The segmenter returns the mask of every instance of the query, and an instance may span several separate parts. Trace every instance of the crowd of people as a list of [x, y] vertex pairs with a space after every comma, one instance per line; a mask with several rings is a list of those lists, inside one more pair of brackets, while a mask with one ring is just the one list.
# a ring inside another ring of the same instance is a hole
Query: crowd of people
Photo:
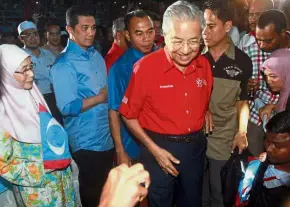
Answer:
[[234, 151], [248, 155], [243, 177], [235, 176], [233, 182], [239, 184], [229, 191], [235, 195], [229, 206], [268, 207], [287, 205], [290, 195], [290, 101], [290, 42], [289, 21], [284, 5], [275, 6], [273, 0], [257, 0], [247, 1], [239, 8], [230, 0], [207, 0], [201, 9], [188, 1], [178, 1], [167, 7], [162, 19], [157, 13], [140, 9], [133, 10], [114, 21], [112, 26], [113, 44], [104, 58], [95, 46], [96, 25], [95, 14], [89, 6], [71, 6], [66, 13], [66, 31], [69, 38], [63, 39], [60, 25], [54, 21], [47, 22], [44, 35], [47, 42], [42, 46], [38, 28], [32, 21], [20, 22], [17, 31], [24, 48], [8, 43], [0, 45], [0, 206], [15, 207], [97, 207], [131, 207], [135, 206], [166, 207], [174, 206], [191, 207], [219, 207], [228, 206], [225, 200], [225, 189], [221, 174], [229, 164]]

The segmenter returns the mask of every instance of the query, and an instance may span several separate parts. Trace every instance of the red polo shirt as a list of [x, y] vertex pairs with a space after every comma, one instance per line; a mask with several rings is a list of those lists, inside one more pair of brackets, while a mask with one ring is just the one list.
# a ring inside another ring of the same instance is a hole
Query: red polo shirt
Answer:
[[104, 59], [105, 59], [105, 60], [107, 71], [108, 72], [110, 68], [120, 56], [122, 56], [125, 51], [121, 48], [115, 43], [113, 43], [112, 46], [106, 55]]
[[119, 110], [120, 113], [128, 119], [138, 119], [141, 126], [146, 129], [150, 130], [157, 133], [174, 135], [185, 134], [199, 130], [203, 127], [206, 111], [208, 108], [213, 81], [210, 65], [206, 58], [200, 55], [193, 60], [186, 70], [184, 74], [176, 68], [172, 60], [163, 48], [143, 58], [135, 64], [133, 73], [131, 79]]

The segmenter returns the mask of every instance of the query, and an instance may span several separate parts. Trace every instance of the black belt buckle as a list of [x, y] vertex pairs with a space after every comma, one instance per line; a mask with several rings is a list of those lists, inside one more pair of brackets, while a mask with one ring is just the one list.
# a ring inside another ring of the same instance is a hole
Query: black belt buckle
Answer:
[[187, 144], [192, 142], [191, 138], [185, 138], [185, 143], [187, 143]]

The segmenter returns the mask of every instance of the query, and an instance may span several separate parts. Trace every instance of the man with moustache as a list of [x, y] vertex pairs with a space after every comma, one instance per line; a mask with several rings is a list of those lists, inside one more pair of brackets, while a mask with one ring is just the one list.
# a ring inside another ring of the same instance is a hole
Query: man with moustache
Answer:
[[211, 207], [223, 207], [220, 171], [230, 157], [232, 150], [238, 146], [240, 153], [247, 147], [247, 125], [249, 114], [247, 87], [248, 80], [251, 76], [252, 72], [252, 64], [250, 59], [247, 55], [237, 48], [227, 34], [231, 31], [233, 17], [231, 0], [208, 0], [204, 5], [204, 16], [206, 25], [203, 32], [203, 36], [205, 47], [202, 52], [207, 58], [211, 64], [214, 79], [213, 90], [210, 101], [209, 109], [207, 113], [206, 122], [206, 131], [208, 134], [208, 142], [206, 155], [208, 164], [209, 183], [206, 183], [207, 188], [209, 187], [210, 196], [209, 201]]
[[69, 141], [73, 156], [79, 170], [79, 180], [81, 201], [84, 207], [95, 207], [99, 202], [103, 185], [112, 166], [114, 154], [113, 143], [109, 129], [107, 97], [107, 76], [105, 62], [101, 55], [97, 52], [93, 46], [94, 37], [96, 32], [96, 23], [94, 13], [90, 8], [79, 6], [73, 6], [66, 11], [66, 29], [69, 34], [69, 41], [67, 46], [54, 65], [51, 70], [51, 76], [56, 96], [57, 104], [64, 118], [64, 124], [69, 136]]
[[61, 115], [56, 105], [55, 96], [53, 92], [52, 85], [49, 74], [49, 70], [54, 63], [56, 58], [53, 53], [48, 50], [44, 49], [40, 47], [40, 37], [37, 29], [35, 23], [28, 21], [24, 21], [18, 25], [18, 29], [19, 39], [24, 45], [23, 49], [30, 55], [34, 64], [35, 64], [34, 69], [34, 80], [40, 91], [45, 99], [52, 114], [56, 118], [59, 123], [63, 123]]
[[57, 22], [51, 21], [52, 22], [48, 22], [45, 26], [45, 36], [47, 40], [47, 42], [46, 44], [41, 47], [48, 50], [49, 50], [57, 57], [58, 57], [64, 48], [62, 47], [61, 42], [61, 29]]
[[[248, 83], [248, 88], [251, 99], [259, 98], [264, 104], [273, 104], [277, 103], [279, 96], [270, 92], [264, 80], [263, 79], [263, 75], [260, 70], [262, 64], [268, 57], [271, 53], [261, 50], [257, 42], [256, 35], [256, 29], [259, 17], [267, 10], [273, 9], [274, 5], [272, 0], [255, 0], [250, 4], [249, 13], [249, 18], [248, 18], [251, 31], [243, 37], [239, 44], [239, 48], [247, 54], [250, 58], [252, 62], [253, 66], [253, 72], [251, 77]], [[261, 120], [259, 116], [259, 106], [255, 104], [254, 100], [249, 101], [250, 107], [250, 117], [248, 125], [247, 133], [248, 141], [248, 149], [253, 155], [257, 156], [264, 151], [263, 141], [265, 134], [263, 128], [261, 124]]]
[[[145, 168], [149, 172], [151, 180], [148, 197], [149, 206], [159, 206], [169, 207], [173, 206], [173, 198], [176, 198], [177, 205], [186, 207], [201, 206], [202, 180], [204, 165], [204, 158], [207, 142], [202, 130], [212, 88], [212, 77], [209, 62], [199, 54], [202, 26], [202, 13], [197, 6], [185, 1], [177, 1], [167, 8], [164, 14], [162, 28], [165, 40], [166, 46], [144, 57], [134, 65], [133, 73], [119, 109], [125, 123], [137, 139], [141, 142], [140, 151], [140, 159]], [[177, 192], [178, 196], [173, 195]]]
[[287, 21], [285, 15], [281, 11], [273, 9], [274, 10], [268, 10], [263, 13], [260, 17], [256, 28], [256, 39], [260, 49], [265, 52], [272, 52], [278, 49], [286, 48], [290, 48], [290, 35], [287, 31]]
[[144, 56], [152, 51], [155, 33], [152, 21], [148, 14], [141, 10], [136, 10], [127, 14], [125, 18], [125, 34], [127, 39], [131, 46], [129, 50], [126, 52], [114, 63], [109, 72], [108, 79], [108, 96], [109, 116], [111, 133], [114, 140], [117, 157], [117, 164], [125, 163], [130, 166], [132, 159], [135, 163], [139, 158], [139, 147], [129, 131], [121, 120], [118, 111], [123, 97], [133, 71], [133, 67], [136, 62]]

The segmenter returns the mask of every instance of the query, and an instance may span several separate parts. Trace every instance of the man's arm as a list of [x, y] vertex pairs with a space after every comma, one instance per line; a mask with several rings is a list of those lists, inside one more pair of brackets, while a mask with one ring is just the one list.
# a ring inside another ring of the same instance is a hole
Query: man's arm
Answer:
[[238, 101], [236, 105], [237, 109], [238, 127], [238, 131], [234, 138], [232, 148], [233, 151], [237, 146], [239, 149], [239, 153], [243, 153], [241, 152], [248, 146], [247, 135], [246, 137], [248, 123], [250, 111], [248, 101], [246, 100], [242, 100], [244, 101]]
[[83, 99], [82, 101], [82, 105], [81, 112], [83, 112], [90, 109], [99, 104], [106, 102], [107, 98], [107, 88], [102, 88], [104, 89], [101, 89], [99, 94], [95, 96], [90, 97], [86, 99]]
[[249, 57], [246, 57], [244, 63], [244, 67], [243, 69], [244, 77], [240, 85], [241, 91], [239, 95], [239, 101], [237, 101], [236, 105], [237, 109], [238, 129], [238, 131], [234, 138], [232, 148], [233, 151], [235, 147], [239, 147], [239, 153], [242, 153], [243, 150], [248, 147], [248, 143], [246, 133], [247, 135], [247, 128], [250, 115], [250, 110], [248, 100], [249, 102], [250, 98], [248, 94], [248, 83], [250, 78], [251, 78], [253, 71], [253, 67], [252, 62]]
[[56, 63], [50, 71], [51, 79], [53, 86], [54, 91], [56, 98], [57, 105], [59, 109], [63, 116], [76, 116], [80, 113], [85, 111], [97, 105], [106, 101], [107, 97], [107, 89], [105, 88], [101, 89], [98, 95], [90, 97], [86, 99], [80, 99], [78, 96], [78, 80], [77, 76], [76, 71], [74, 71], [70, 65], [62, 63]]
[[111, 134], [113, 138], [116, 152], [117, 156], [117, 163], [118, 165], [122, 164], [126, 164], [129, 166], [131, 165], [130, 158], [126, 152], [124, 148], [122, 143], [121, 130], [121, 119], [119, 114], [117, 111], [110, 109], [109, 110], [109, 118], [110, 128]]

